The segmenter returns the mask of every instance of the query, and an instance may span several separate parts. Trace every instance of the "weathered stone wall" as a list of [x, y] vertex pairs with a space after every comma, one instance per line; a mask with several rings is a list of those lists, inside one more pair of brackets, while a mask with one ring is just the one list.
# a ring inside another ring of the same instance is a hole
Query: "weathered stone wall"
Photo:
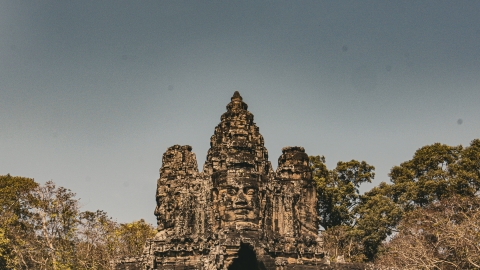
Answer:
[[157, 190], [156, 194], [157, 206], [154, 213], [157, 217], [158, 231], [156, 238], [161, 239], [171, 239], [208, 237], [209, 219], [210, 217], [205, 209], [210, 206], [207, 201], [206, 194], [211, 188], [208, 181], [204, 181], [199, 174], [195, 154], [191, 152], [192, 148], [188, 146], [175, 145], [167, 149], [163, 157], [163, 162], [160, 172], [160, 178], [157, 183]]
[[190, 146], [173, 145], [164, 153], [157, 186], [155, 215], [157, 216], [158, 234], [146, 242], [143, 256], [134, 260], [118, 262], [117, 269], [294, 269], [317, 269], [321, 266], [327, 267], [318, 233], [318, 222], [315, 208], [317, 203], [315, 187], [307, 155], [302, 147], [286, 147], [282, 149], [277, 171], [273, 171], [263, 139], [246, 104], [238, 92], [235, 92], [212, 136], [203, 171], [199, 172], [195, 156]]
[[321, 242], [318, 236], [318, 222], [315, 208], [316, 204], [316, 190], [308, 160], [308, 156], [302, 147], [284, 147], [282, 151], [276, 173], [276, 176], [271, 183], [271, 192], [268, 194], [271, 201], [271, 227], [266, 229], [266, 233], [273, 232], [268, 249], [273, 250], [280, 260], [284, 256], [284, 260], [290, 265], [294, 258], [304, 263], [312, 263], [317, 264], [323, 256], [323, 252], [321, 249]]

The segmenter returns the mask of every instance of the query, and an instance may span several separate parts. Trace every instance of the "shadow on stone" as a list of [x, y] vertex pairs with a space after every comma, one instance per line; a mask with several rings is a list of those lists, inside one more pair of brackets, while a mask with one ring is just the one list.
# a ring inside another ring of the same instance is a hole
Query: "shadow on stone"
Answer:
[[228, 268], [228, 270], [266, 270], [266, 269], [263, 263], [258, 261], [255, 253], [253, 249], [247, 244], [241, 243], [240, 248], [238, 253], [238, 257], [234, 259], [232, 263]]

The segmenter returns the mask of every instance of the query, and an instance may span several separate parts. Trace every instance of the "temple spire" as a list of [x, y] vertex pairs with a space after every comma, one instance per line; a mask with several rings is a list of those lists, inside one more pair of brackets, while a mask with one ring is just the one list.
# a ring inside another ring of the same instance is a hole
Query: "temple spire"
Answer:
[[248, 106], [244, 101], [243, 103], [243, 99], [241, 96], [238, 91], [235, 91], [231, 99], [231, 102], [226, 106], [227, 110], [228, 111], [248, 110]]
[[[227, 104], [227, 111], [221, 117], [221, 121], [215, 129], [210, 141], [210, 148], [208, 152], [204, 167], [204, 174], [209, 175], [219, 172], [238, 174], [246, 174], [251, 173], [261, 175], [273, 175], [273, 171], [268, 160], [268, 152], [264, 145], [264, 139], [255, 123], [253, 114], [247, 110], [247, 105], [243, 100], [239, 92], [236, 90], [231, 98], [231, 102]], [[219, 179], [217, 176], [216, 180], [227, 180], [227, 179]], [[234, 176], [229, 176], [228, 180], [230, 179]], [[265, 177], [261, 179], [266, 179], [269, 177]]]
[[243, 99], [239, 93], [238, 91], [235, 91], [231, 99], [231, 101], [235, 100], [240, 101], [244, 100]]

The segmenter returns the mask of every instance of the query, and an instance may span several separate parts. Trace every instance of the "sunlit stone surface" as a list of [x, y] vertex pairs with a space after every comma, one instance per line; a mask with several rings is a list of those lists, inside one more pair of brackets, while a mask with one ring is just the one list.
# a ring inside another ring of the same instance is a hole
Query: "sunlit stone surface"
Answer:
[[157, 186], [155, 214], [158, 222], [158, 234], [153, 238], [148, 240], [142, 257], [123, 260], [117, 264], [116, 269], [297, 269], [317, 269], [326, 263], [318, 234], [318, 222], [315, 208], [317, 201], [315, 188], [308, 162], [308, 156], [302, 147], [286, 147], [282, 149], [283, 154], [279, 157], [277, 172], [273, 171], [264, 143], [264, 139], [255, 123], [253, 114], [249, 112], [239, 93], [235, 92], [210, 140], [210, 147], [202, 173], [198, 171], [196, 157], [190, 146], [175, 145], [167, 149], [163, 156], [163, 161]]

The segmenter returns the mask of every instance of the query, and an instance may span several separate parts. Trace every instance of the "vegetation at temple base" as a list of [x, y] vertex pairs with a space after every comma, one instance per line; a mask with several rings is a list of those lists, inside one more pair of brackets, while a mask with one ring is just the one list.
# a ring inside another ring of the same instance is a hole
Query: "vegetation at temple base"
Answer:
[[[318, 202], [317, 207], [325, 249], [333, 262], [342, 257], [347, 262], [374, 262], [379, 265], [393, 269], [469, 269], [480, 268], [480, 159], [480, 140], [476, 139], [467, 146], [450, 146], [438, 143], [422, 147], [415, 152], [412, 159], [392, 168], [389, 175], [391, 183], [383, 183], [362, 194], [360, 188], [362, 184], [371, 182], [375, 178], [374, 167], [363, 161], [338, 162], [334, 169], [328, 170], [323, 156], [310, 156], [310, 163], [317, 186]], [[132, 257], [141, 255], [146, 238], [155, 236], [156, 230], [143, 220], [121, 224], [115, 221], [103, 211], [81, 211], [78, 200], [73, 192], [50, 181], [42, 185], [30, 178], [5, 175], [0, 177], [0, 269], [111, 269], [111, 260], [120, 257]]]
[[[463, 238], [465, 248], [452, 243], [460, 243], [459, 232], [465, 231], [466, 226], [471, 226], [471, 233], [478, 237], [478, 224], [475, 217], [479, 214], [478, 207], [465, 207], [462, 203], [468, 202], [474, 206], [480, 190], [480, 140], [476, 139], [467, 147], [453, 146], [437, 143], [425, 146], [417, 150], [412, 159], [392, 168], [389, 175], [391, 183], [383, 183], [364, 194], [360, 194], [358, 188], [362, 183], [369, 182], [374, 176], [373, 172], [374, 168], [366, 163], [353, 160], [349, 162], [339, 162], [334, 170], [327, 170], [324, 157], [310, 157], [311, 166], [314, 172], [314, 179], [317, 183], [317, 192], [319, 199], [318, 211], [326, 250], [333, 261], [339, 256], [343, 256], [347, 261], [374, 261], [376, 258], [379, 264], [406, 269], [447, 269], [449, 264], [452, 269], [463, 268], [478, 268], [480, 259], [476, 254], [480, 249], [478, 238]], [[438, 262], [437, 266], [415, 264], [395, 265], [394, 262], [404, 261], [403, 256], [421, 261], [428, 260]], [[438, 210], [447, 206], [469, 217], [467, 222], [452, 218], [447, 210]], [[430, 242], [428, 234], [437, 229], [443, 242]], [[422, 222], [423, 218], [434, 217], [438, 215], [438, 220]], [[457, 240], [443, 240], [457, 232]], [[412, 236], [412, 230], [423, 233]], [[413, 253], [426, 256], [421, 258], [413, 256]], [[412, 254], [400, 251], [408, 248]], [[469, 241], [476, 244], [471, 246], [465, 245]], [[469, 262], [463, 265], [458, 262]], [[458, 210], [468, 208], [468, 211]], [[391, 241], [385, 241], [390, 237]]]
[[360, 194], [359, 188], [362, 183], [370, 182], [374, 177], [374, 167], [363, 161], [352, 160], [348, 162], [338, 162], [336, 168], [332, 170], [328, 170], [325, 164], [325, 157], [311, 156], [310, 161], [313, 171], [313, 178], [317, 184], [318, 207], [320, 223], [324, 230], [322, 234], [324, 241], [325, 248], [334, 261], [339, 256], [351, 261], [360, 261], [373, 260], [383, 240], [389, 235], [400, 216], [400, 212], [394, 203], [384, 196], [378, 195], [369, 196]]
[[480, 269], [480, 198], [473, 196], [455, 196], [435, 202], [424, 207], [420, 207], [407, 213], [398, 226], [398, 232], [391, 241], [385, 244], [385, 251], [377, 260], [377, 264], [394, 269]]
[[91, 211], [80, 212], [79, 200], [75, 198], [75, 194], [66, 188], [58, 187], [50, 181], [41, 186], [29, 178], [5, 175], [0, 177], [0, 269], [111, 269], [111, 260], [118, 257], [138, 256], [142, 252], [144, 240], [153, 236], [157, 231], [143, 220], [122, 224], [115, 222], [103, 211], [89, 212]]

